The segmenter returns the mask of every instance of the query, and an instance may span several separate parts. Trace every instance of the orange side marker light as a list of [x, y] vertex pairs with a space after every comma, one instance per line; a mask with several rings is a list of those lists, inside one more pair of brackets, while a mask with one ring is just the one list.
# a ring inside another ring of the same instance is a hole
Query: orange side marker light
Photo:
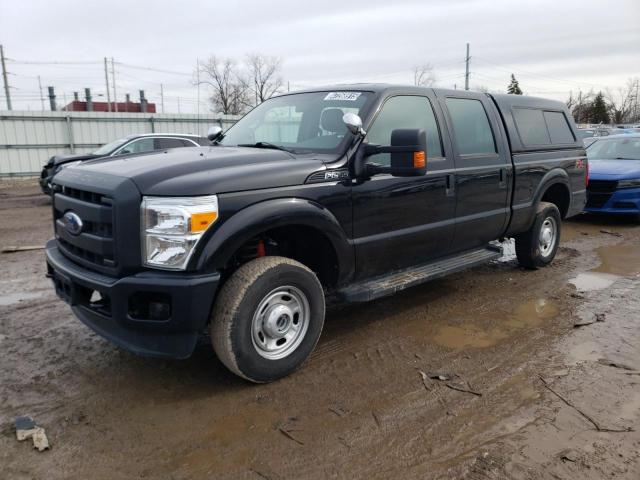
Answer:
[[217, 212], [205, 212], [203, 213], [196, 213], [192, 214], [191, 219], [191, 233], [201, 232], [207, 229], [217, 218]]

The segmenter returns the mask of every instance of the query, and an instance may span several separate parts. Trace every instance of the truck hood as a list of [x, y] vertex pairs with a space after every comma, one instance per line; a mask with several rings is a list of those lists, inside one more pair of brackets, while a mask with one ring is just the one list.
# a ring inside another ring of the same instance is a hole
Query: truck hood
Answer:
[[323, 168], [325, 163], [311, 155], [294, 155], [284, 151], [244, 147], [232, 147], [214, 146], [212, 147], [173, 149], [145, 154], [129, 155], [92, 160], [64, 170], [58, 175], [63, 175], [67, 171], [72, 170], [86, 174], [93, 172], [129, 178], [135, 183], [143, 195], [176, 196], [203, 195], [279, 187], [302, 184], [310, 174]]
[[589, 159], [589, 169], [590, 177], [595, 178], [617, 179], [640, 178], [640, 160], [608, 160]]

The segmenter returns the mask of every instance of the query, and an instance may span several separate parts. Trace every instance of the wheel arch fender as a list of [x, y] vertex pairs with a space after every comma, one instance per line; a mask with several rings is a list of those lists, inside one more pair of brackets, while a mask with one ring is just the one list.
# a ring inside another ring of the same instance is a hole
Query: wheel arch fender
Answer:
[[566, 189], [570, 201], [571, 197], [571, 192], [569, 174], [563, 169], [558, 167], [547, 172], [540, 181], [532, 197], [532, 202], [530, 212], [530, 216], [526, 223], [528, 228], [533, 223], [537, 209], [537, 207], [548, 190], [555, 185], [561, 185]]
[[535, 193], [534, 198], [533, 206], [536, 207], [551, 188], [561, 184], [564, 193], [568, 202], [566, 207], [555, 202], [561, 212], [561, 215], [564, 217], [571, 205], [572, 195], [571, 185], [569, 176], [566, 170], [561, 168], [554, 168], [545, 174], [540, 183]]
[[311, 227], [328, 240], [333, 248], [338, 262], [339, 279], [343, 280], [353, 274], [355, 264], [353, 247], [344, 230], [334, 215], [326, 208], [316, 202], [304, 198], [291, 197], [268, 200], [250, 205], [232, 215], [209, 237], [200, 253], [195, 260], [194, 268], [200, 271], [204, 269], [222, 269], [239, 247], [252, 238], [264, 232], [277, 227], [290, 226], [302, 226]]

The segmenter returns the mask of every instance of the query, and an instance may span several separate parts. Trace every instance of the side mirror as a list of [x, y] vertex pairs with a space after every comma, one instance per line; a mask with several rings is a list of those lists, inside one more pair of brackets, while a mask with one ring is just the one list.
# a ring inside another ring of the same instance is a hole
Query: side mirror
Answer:
[[426, 132], [422, 129], [396, 129], [391, 132], [391, 146], [371, 145], [364, 146], [364, 157], [384, 153], [390, 153], [390, 165], [389, 167], [372, 164], [366, 164], [366, 175], [369, 176], [381, 173], [389, 173], [394, 176], [404, 177], [417, 176], [421, 176], [426, 174], [427, 151]]
[[356, 114], [352, 113], [347, 113], [343, 115], [342, 119], [347, 128], [352, 134], [357, 135], [364, 137], [366, 134], [362, 127], [362, 121], [360, 117]]
[[397, 129], [392, 131], [391, 138], [391, 148], [402, 149], [391, 153], [391, 174], [395, 176], [420, 176], [426, 174], [426, 152], [427, 148], [426, 135], [425, 131], [421, 129]]
[[214, 125], [209, 128], [207, 133], [207, 137], [209, 141], [213, 142], [219, 138], [223, 131], [221, 127], [217, 125]]

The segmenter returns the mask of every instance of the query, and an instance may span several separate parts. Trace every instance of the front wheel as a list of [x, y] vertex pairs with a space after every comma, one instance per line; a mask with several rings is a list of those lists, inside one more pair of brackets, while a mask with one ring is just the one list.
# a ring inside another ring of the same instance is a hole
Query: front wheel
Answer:
[[214, 350], [224, 365], [239, 376], [256, 383], [270, 382], [290, 374], [302, 364], [314, 349], [323, 327], [325, 312], [324, 292], [315, 274], [299, 262], [284, 257], [268, 256], [249, 261], [234, 272], [221, 289], [212, 311], [211, 336]]
[[516, 243], [516, 254], [520, 265], [530, 269], [536, 269], [550, 264], [556, 255], [560, 240], [561, 228], [561, 215], [556, 205], [548, 202], [541, 202], [538, 206], [533, 224], [529, 230], [515, 237]]

